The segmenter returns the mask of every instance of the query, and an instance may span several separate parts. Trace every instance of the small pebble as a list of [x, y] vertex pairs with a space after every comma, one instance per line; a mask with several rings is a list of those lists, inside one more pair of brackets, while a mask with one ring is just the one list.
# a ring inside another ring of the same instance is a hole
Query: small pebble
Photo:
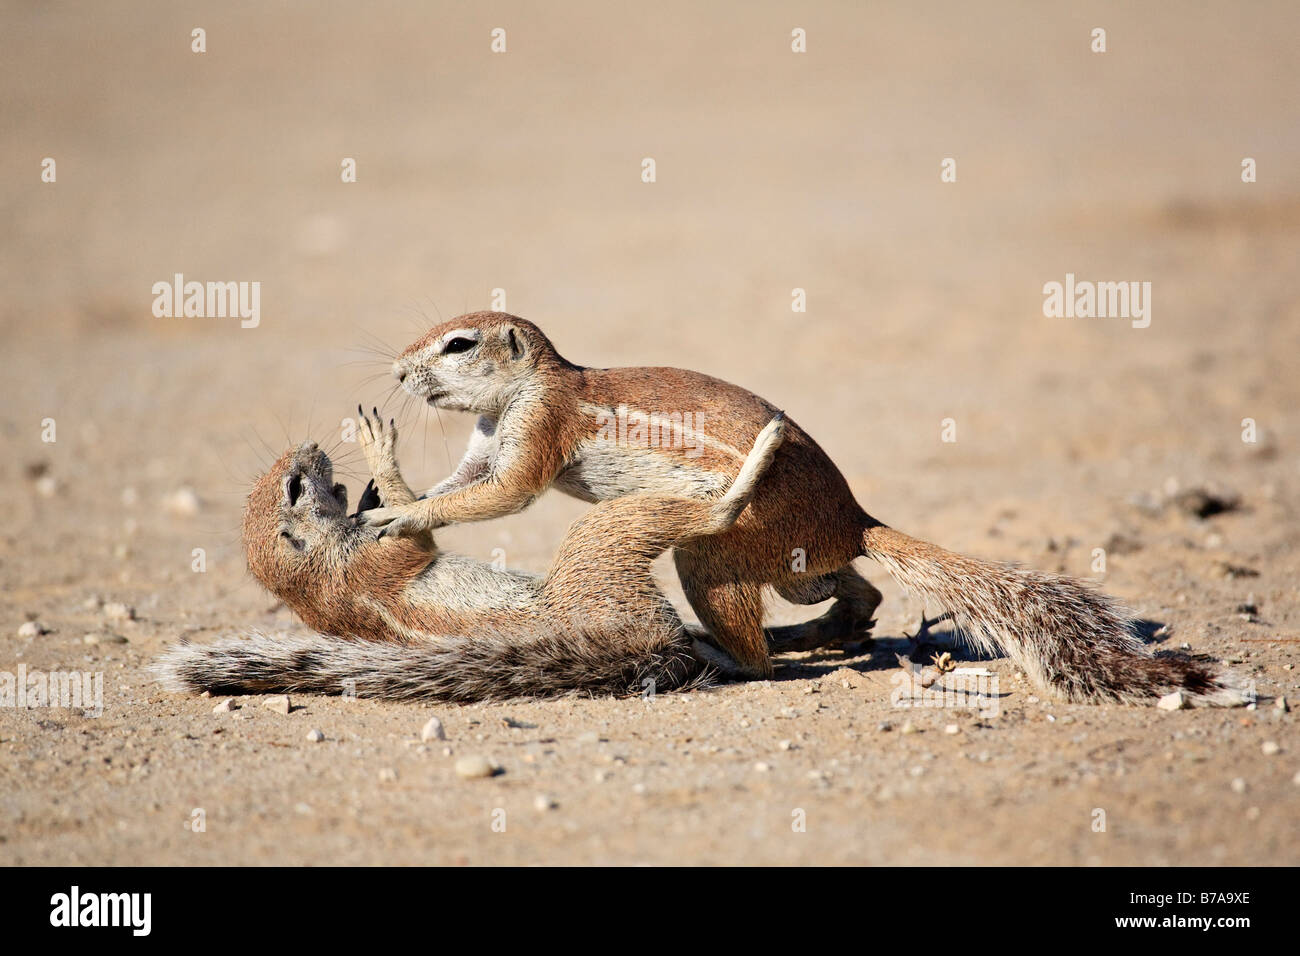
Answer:
[[422, 729], [421, 734], [421, 740], [426, 742], [432, 740], [445, 740], [446, 736], [444, 728], [440, 719], [436, 716], [431, 716]]
[[778, 748], [783, 751], [788, 751], [794, 748], [794, 746], [791, 740], [786, 739], [778, 742]]
[[102, 612], [104, 617], [110, 620], [123, 621], [135, 620], [136, 616], [136, 612], [134, 608], [124, 603], [118, 602], [113, 602], [103, 605]]
[[165, 509], [172, 514], [183, 517], [191, 517], [198, 514], [201, 507], [200, 499], [192, 487], [184, 486], [166, 496], [163, 503]]
[[900, 733], [905, 734], [913, 734], [918, 732], [918, 730], [913, 723], [909, 721], [902, 726]]
[[129, 643], [126, 637], [109, 632], [94, 632], [86, 634], [83, 638], [83, 643], [90, 645], [121, 644]]
[[397, 771], [392, 768], [383, 768], [378, 771], [378, 780], [382, 783], [389, 783], [394, 782], [398, 779]]
[[233, 698], [227, 698], [215, 705], [212, 709], [212, 713], [228, 713], [234, 711], [237, 706]]
[[1275, 741], [1265, 741], [1261, 746], [1261, 752], [1266, 756], [1274, 756], [1281, 752], [1281, 746]]
[[306, 739], [311, 742], [318, 743], [324, 740], [324, 734], [318, 729], [312, 728], [306, 735]]
[[954, 735], [959, 734], [961, 729], [958, 724], [949, 724], [944, 727], [944, 732], [949, 735]]
[[46, 475], [35, 481], [35, 487], [37, 491], [42, 497], [49, 498], [54, 497], [58, 490], [58, 485], [55, 479], [51, 476]]
[[1158, 709], [1169, 711], [1175, 711], [1187, 708], [1187, 699], [1182, 691], [1176, 691], [1160, 698], [1157, 704]]
[[547, 794], [538, 794], [534, 799], [533, 804], [535, 809], [540, 812], [548, 811], [557, 808], [557, 802]]
[[1289, 712], [1289, 704], [1285, 696], [1278, 696], [1275, 700], [1275, 708], [1284, 713]]
[[287, 695], [277, 695], [263, 700], [262, 705], [265, 708], [283, 714], [289, 714], [292, 708], [290, 700]]
[[1230, 786], [1233, 792], [1240, 794], [1245, 793], [1248, 787], [1247, 783], [1242, 777], [1237, 777], [1232, 780]]
[[28, 621], [19, 626], [17, 633], [18, 637], [26, 638], [35, 637], [49, 632], [35, 621]]
[[877, 724], [877, 732], [889, 732], [893, 730], [892, 724], [886, 721], [882, 721]]
[[756, 772], [763, 773], [769, 772], [771, 768], [769, 764], [765, 762], [760, 761], [755, 763], [753, 768]]
[[498, 768], [493, 765], [491, 761], [481, 755], [469, 755], [460, 758], [456, 761], [455, 770], [458, 776], [468, 779], [491, 777], [498, 773]]

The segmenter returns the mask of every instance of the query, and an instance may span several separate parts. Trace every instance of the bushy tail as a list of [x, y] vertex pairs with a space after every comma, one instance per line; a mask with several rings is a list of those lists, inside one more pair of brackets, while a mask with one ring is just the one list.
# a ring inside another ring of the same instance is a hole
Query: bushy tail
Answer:
[[528, 638], [487, 634], [471, 638], [448, 637], [420, 644], [389, 644], [318, 635], [298, 636], [255, 634], [246, 638], [225, 638], [209, 644], [178, 643], [154, 663], [155, 677], [171, 691], [222, 694], [279, 693], [347, 694], [394, 701], [440, 701], [467, 702], [569, 694], [630, 695], [707, 684], [706, 667], [692, 654], [689, 638], [666, 639], [630, 630], [617, 636], [562, 633]]
[[882, 563], [905, 589], [949, 612], [966, 639], [980, 652], [1007, 654], [1036, 685], [1068, 701], [1146, 703], [1179, 690], [1195, 705], [1232, 706], [1248, 702], [1237, 676], [1216, 666], [1185, 658], [1152, 655], [1138, 639], [1133, 619], [1109, 597], [1081, 581], [1006, 564], [982, 561], [945, 550], [882, 525], [864, 532], [864, 554]]

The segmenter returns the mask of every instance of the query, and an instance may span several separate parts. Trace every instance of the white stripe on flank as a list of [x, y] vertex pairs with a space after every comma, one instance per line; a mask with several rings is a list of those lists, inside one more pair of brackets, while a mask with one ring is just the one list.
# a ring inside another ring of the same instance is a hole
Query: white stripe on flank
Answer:
[[[697, 445], [726, 453], [743, 462], [747, 455], [724, 442], [696, 429], [691, 429], [689, 433]], [[659, 414], [646, 412], [629, 406], [625, 406], [629, 415], [636, 413], [646, 416], [648, 423], [657, 424], [661, 432], [667, 427], [685, 443], [686, 431], [681, 422]], [[580, 411], [593, 417], [602, 416], [613, 416], [617, 421], [618, 409], [611, 407], [581, 402]]]

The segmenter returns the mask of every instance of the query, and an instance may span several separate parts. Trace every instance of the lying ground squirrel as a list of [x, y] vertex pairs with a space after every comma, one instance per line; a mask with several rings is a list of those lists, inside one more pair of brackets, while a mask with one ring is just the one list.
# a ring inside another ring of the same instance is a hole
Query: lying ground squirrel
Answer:
[[[470, 701], [579, 692], [628, 694], [698, 685], [712, 662], [725, 670], [735, 667], [709, 646], [695, 642], [653, 580], [650, 563], [674, 543], [728, 529], [747, 505], [783, 438], [783, 417], [777, 414], [757, 436], [752, 450], [725, 494], [708, 501], [664, 494], [629, 495], [597, 506], [569, 529], [545, 578], [438, 551], [430, 533], [385, 539], [347, 514], [347, 488], [334, 482], [331, 459], [312, 442], [285, 452], [255, 485], [245, 507], [242, 535], [248, 566], [256, 578], [322, 635], [223, 639], [208, 645], [184, 643], [174, 646], [155, 664], [155, 672], [170, 690], [222, 693], [316, 692], [398, 700]], [[396, 428], [363, 415], [359, 432], [374, 477], [357, 508], [415, 501], [395, 461]]]
[[[1067, 700], [1140, 702], [1182, 689], [1195, 702], [1228, 705], [1244, 701], [1234, 676], [1197, 661], [1149, 654], [1136, 635], [1134, 622], [1111, 599], [1080, 581], [955, 554], [885, 526], [859, 507], [839, 470], [808, 435], [788, 420], [785, 441], [745, 514], [726, 532], [678, 543], [673, 554], [688, 600], [713, 637], [752, 676], [767, 676], [772, 669], [762, 618], [762, 586], [769, 585], [793, 603], [811, 604], [837, 597], [831, 611], [803, 629], [788, 630], [806, 645], [869, 627], [882, 595], [850, 566], [864, 554], [882, 563], [904, 588], [946, 610], [977, 651], [1006, 653], [1035, 684]], [[540, 328], [504, 313], [478, 312], [441, 323], [405, 350], [392, 365], [405, 390], [435, 406], [480, 414], [467, 451], [456, 472], [417, 501], [362, 514], [364, 523], [398, 536], [424, 533], [449, 523], [482, 520], [519, 512], [550, 486], [592, 503], [650, 491], [707, 500], [721, 494], [775, 408], [747, 390], [696, 372], [666, 368], [585, 369], [562, 358]], [[796, 553], [807, 563], [796, 571]]]

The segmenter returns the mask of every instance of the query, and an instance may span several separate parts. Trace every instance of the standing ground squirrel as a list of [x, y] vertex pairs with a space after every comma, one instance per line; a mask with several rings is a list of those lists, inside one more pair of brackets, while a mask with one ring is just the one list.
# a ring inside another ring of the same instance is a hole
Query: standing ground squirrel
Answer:
[[[860, 508], [838, 468], [804, 431], [788, 420], [785, 441], [751, 503], [732, 529], [678, 543], [673, 554], [688, 601], [712, 636], [753, 677], [772, 673], [763, 621], [762, 588], [767, 584], [792, 603], [812, 604], [836, 597], [833, 608], [802, 631], [806, 644], [868, 628], [882, 595], [850, 565], [864, 554], [883, 564], [904, 588], [948, 611], [964, 635], [979, 651], [1006, 653], [1035, 683], [1067, 700], [1139, 702], [1180, 689], [1200, 703], [1239, 704], [1244, 698], [1234, 676], [1190, 659], [1151, 656], [1136, 636], [1134, 622], [1107, 596], [1076, 580], [955, 554], [887, 527]], [[361, 521], [397, 536], [422, 534], [449, 523], [482, 520], [519, 512], [550, 486], [592, 503], [641, 492], [709, 499], [721, 494], [740, 467], [743, 453], [774, 413], [774, 407], [745, 389], [696, 372], [667, 368], [587, 369], [565, 360], [536, 325], [508, 314], [481, 311], [441, 323], [405, 350], [392, 365], [405, 390], [435, 406], [481, 415], [458, 470], [418, 501], [366, 512]]]
[[[251, 490], [243, 517], [243, 542], [251, 573], [321, 635], [307, 637], [259, 636], [173, 646], [154, 666], [159, 679], [172, 690], [223, 693], [314, 692], [400, 700], [470, 701], [574, 692], [627, 694], [692, 686], [707, 678], [710, 662], [734, 670], [714, 649], [693, 639], [653, 580], [650, 562], [681, 540], [716, 534], [731, 526], [745, 508], [783, 439], [784, 419], [778, 414], [762, 429], [735, 480], [720, 497], [708, 501], [663, 494], [630, 495], [596, 506], [569, 529], [545, 578], [438, 551], [430, 533], [386, 538], [347, 514], [347, 488], [333, 482], [332, 462], [313, 442], [285, 452]], [[360, 434], [373, 477], [358, 507], [414, 501], [395, 461], [396, 427], [362, 415]]]

